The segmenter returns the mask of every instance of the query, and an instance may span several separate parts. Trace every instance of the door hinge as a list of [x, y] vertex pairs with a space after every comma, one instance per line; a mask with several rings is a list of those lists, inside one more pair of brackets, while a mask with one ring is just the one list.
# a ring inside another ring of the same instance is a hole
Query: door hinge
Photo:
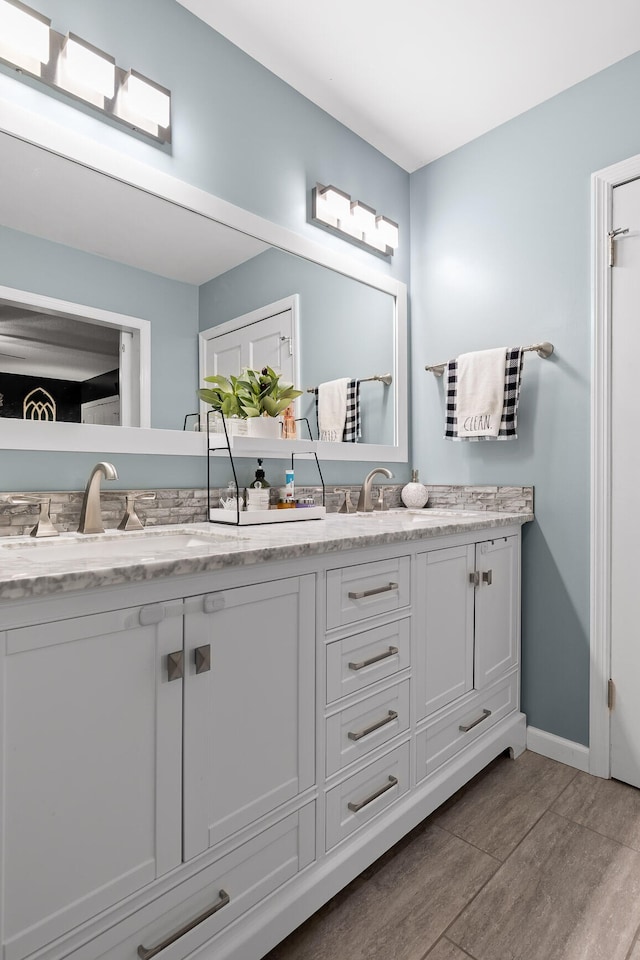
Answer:
[[613, 710], [615, 701], [615, 686], [614, 681], [610, 678], [607, 685], [607, 705], [609, 710]]
[[615, 264], [615, 244], [614, 242], [617, 236], [629, 233], [629, 228], [618, 228], [608, 232], [608, 266], [612, 268]]

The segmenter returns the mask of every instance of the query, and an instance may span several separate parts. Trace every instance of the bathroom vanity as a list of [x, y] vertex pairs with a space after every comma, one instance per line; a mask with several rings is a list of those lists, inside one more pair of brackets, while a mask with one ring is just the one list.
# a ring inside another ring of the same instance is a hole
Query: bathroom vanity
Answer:
[[96, 538], [64, 536], [49, 545], [16, 538], [0, 547], [0, 667], [3, 689], [2, 960], [102, 960], [258, 959], [500, 753], [519, 754], [525, 747], [525, 719], [519, 708], [520, 527], [532, 514], [409, 511], [236, 531], [202, 525]]

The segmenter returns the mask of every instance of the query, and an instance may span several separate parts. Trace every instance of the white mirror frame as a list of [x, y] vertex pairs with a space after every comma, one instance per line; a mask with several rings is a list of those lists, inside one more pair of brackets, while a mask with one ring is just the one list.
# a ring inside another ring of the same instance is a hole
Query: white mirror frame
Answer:
[[[408, 367], [407, 344], [407, 289], [404, 283], [372, 269], [344, 254], [330, 250], [300, 235], [176, 178], [163, 173], [0, 97], [0, 130], [211, 219], [250, 235], [270, 245], [319, 264], [391, 295], [395, 302], [395, 347], [392, 372], [396, 389], [395, 418], [396, 445], [358, 444], [323, 444], [322, 459], [329, 460], [408, 462]], [[4, 427], [12, 422], [8, 419], [1, 422], [0, 449], [46, 449], [50, 450], [173, 455], [204, 455], [206, 448], [205, 436], [194, 432], [145, 428], [68, 424], [36, 424], [17, 420], [20, 430]], [[46, 440], [42, 429], [31, 431], [30, 427], [56, 429]]]

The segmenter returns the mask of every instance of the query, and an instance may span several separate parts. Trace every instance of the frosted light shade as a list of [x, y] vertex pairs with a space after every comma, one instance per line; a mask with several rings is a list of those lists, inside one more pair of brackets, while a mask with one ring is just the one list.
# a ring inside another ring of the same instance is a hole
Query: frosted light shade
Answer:
[[329, 186], [321, 190], [317, 190], [317, 201], [316, 205], [318, 218], [327, 223], [334, 225], [336, 221], [347, 221], [350, 215], [350, 197], [333, 187]]
[[376, 215], [375, 211], [358, 201], [351, 202], [351, 216], [352, 222], [361, 233], [367, 233], [375, 230], [376, 224]]
[[80, 88], [91, 90], [109, 99], [113, 98], [115, 90], [115, 62], [105, 54], [69, 34], [64, 47], [64, 65], [65, 77]]
[[0, 43], [2, 47], [2, 56], [19, 66], [23, 66], [25, 57], [40, 64], [48, 62], [50, 55], [49, 22], [46, 18], [42, 18], [4, 0], [0, 0]]
[[382, 216], [376, 218], [377, 235], [385, 242], [385, 244], [394, 250], [398, 247], [399, 239], [399, 228], [394, 222]]
[[170, 122], [170, 95], [138, 75], [130, 73], [126, 80], [124, 92], [125, 96], [127, 113], [143, 118], [162, 128], [168, 127]]

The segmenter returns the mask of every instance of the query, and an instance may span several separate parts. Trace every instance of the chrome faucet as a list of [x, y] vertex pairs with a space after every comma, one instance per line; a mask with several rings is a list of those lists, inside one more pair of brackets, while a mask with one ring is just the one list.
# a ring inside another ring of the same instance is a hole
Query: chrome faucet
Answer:
[[362, 485], [357, 506], [357, 512], [372, 512], [373, 510], [371, 495], [372, 480], [375, 475], [379, 474], [383, 475], [388, 479], [393, 478], [393, 473], [384, 467], [376, 467], [367, 475]]
[[100, 491], [102, 477], [108, 480], [114, 480], [118, 478], [117, 470], [113, 464], [106, 462], [99, 462], [94, 466], [86, 486], [81, 511], [78, 532], [86, 534], [103, 533], [104, 529], [101, 512]]

